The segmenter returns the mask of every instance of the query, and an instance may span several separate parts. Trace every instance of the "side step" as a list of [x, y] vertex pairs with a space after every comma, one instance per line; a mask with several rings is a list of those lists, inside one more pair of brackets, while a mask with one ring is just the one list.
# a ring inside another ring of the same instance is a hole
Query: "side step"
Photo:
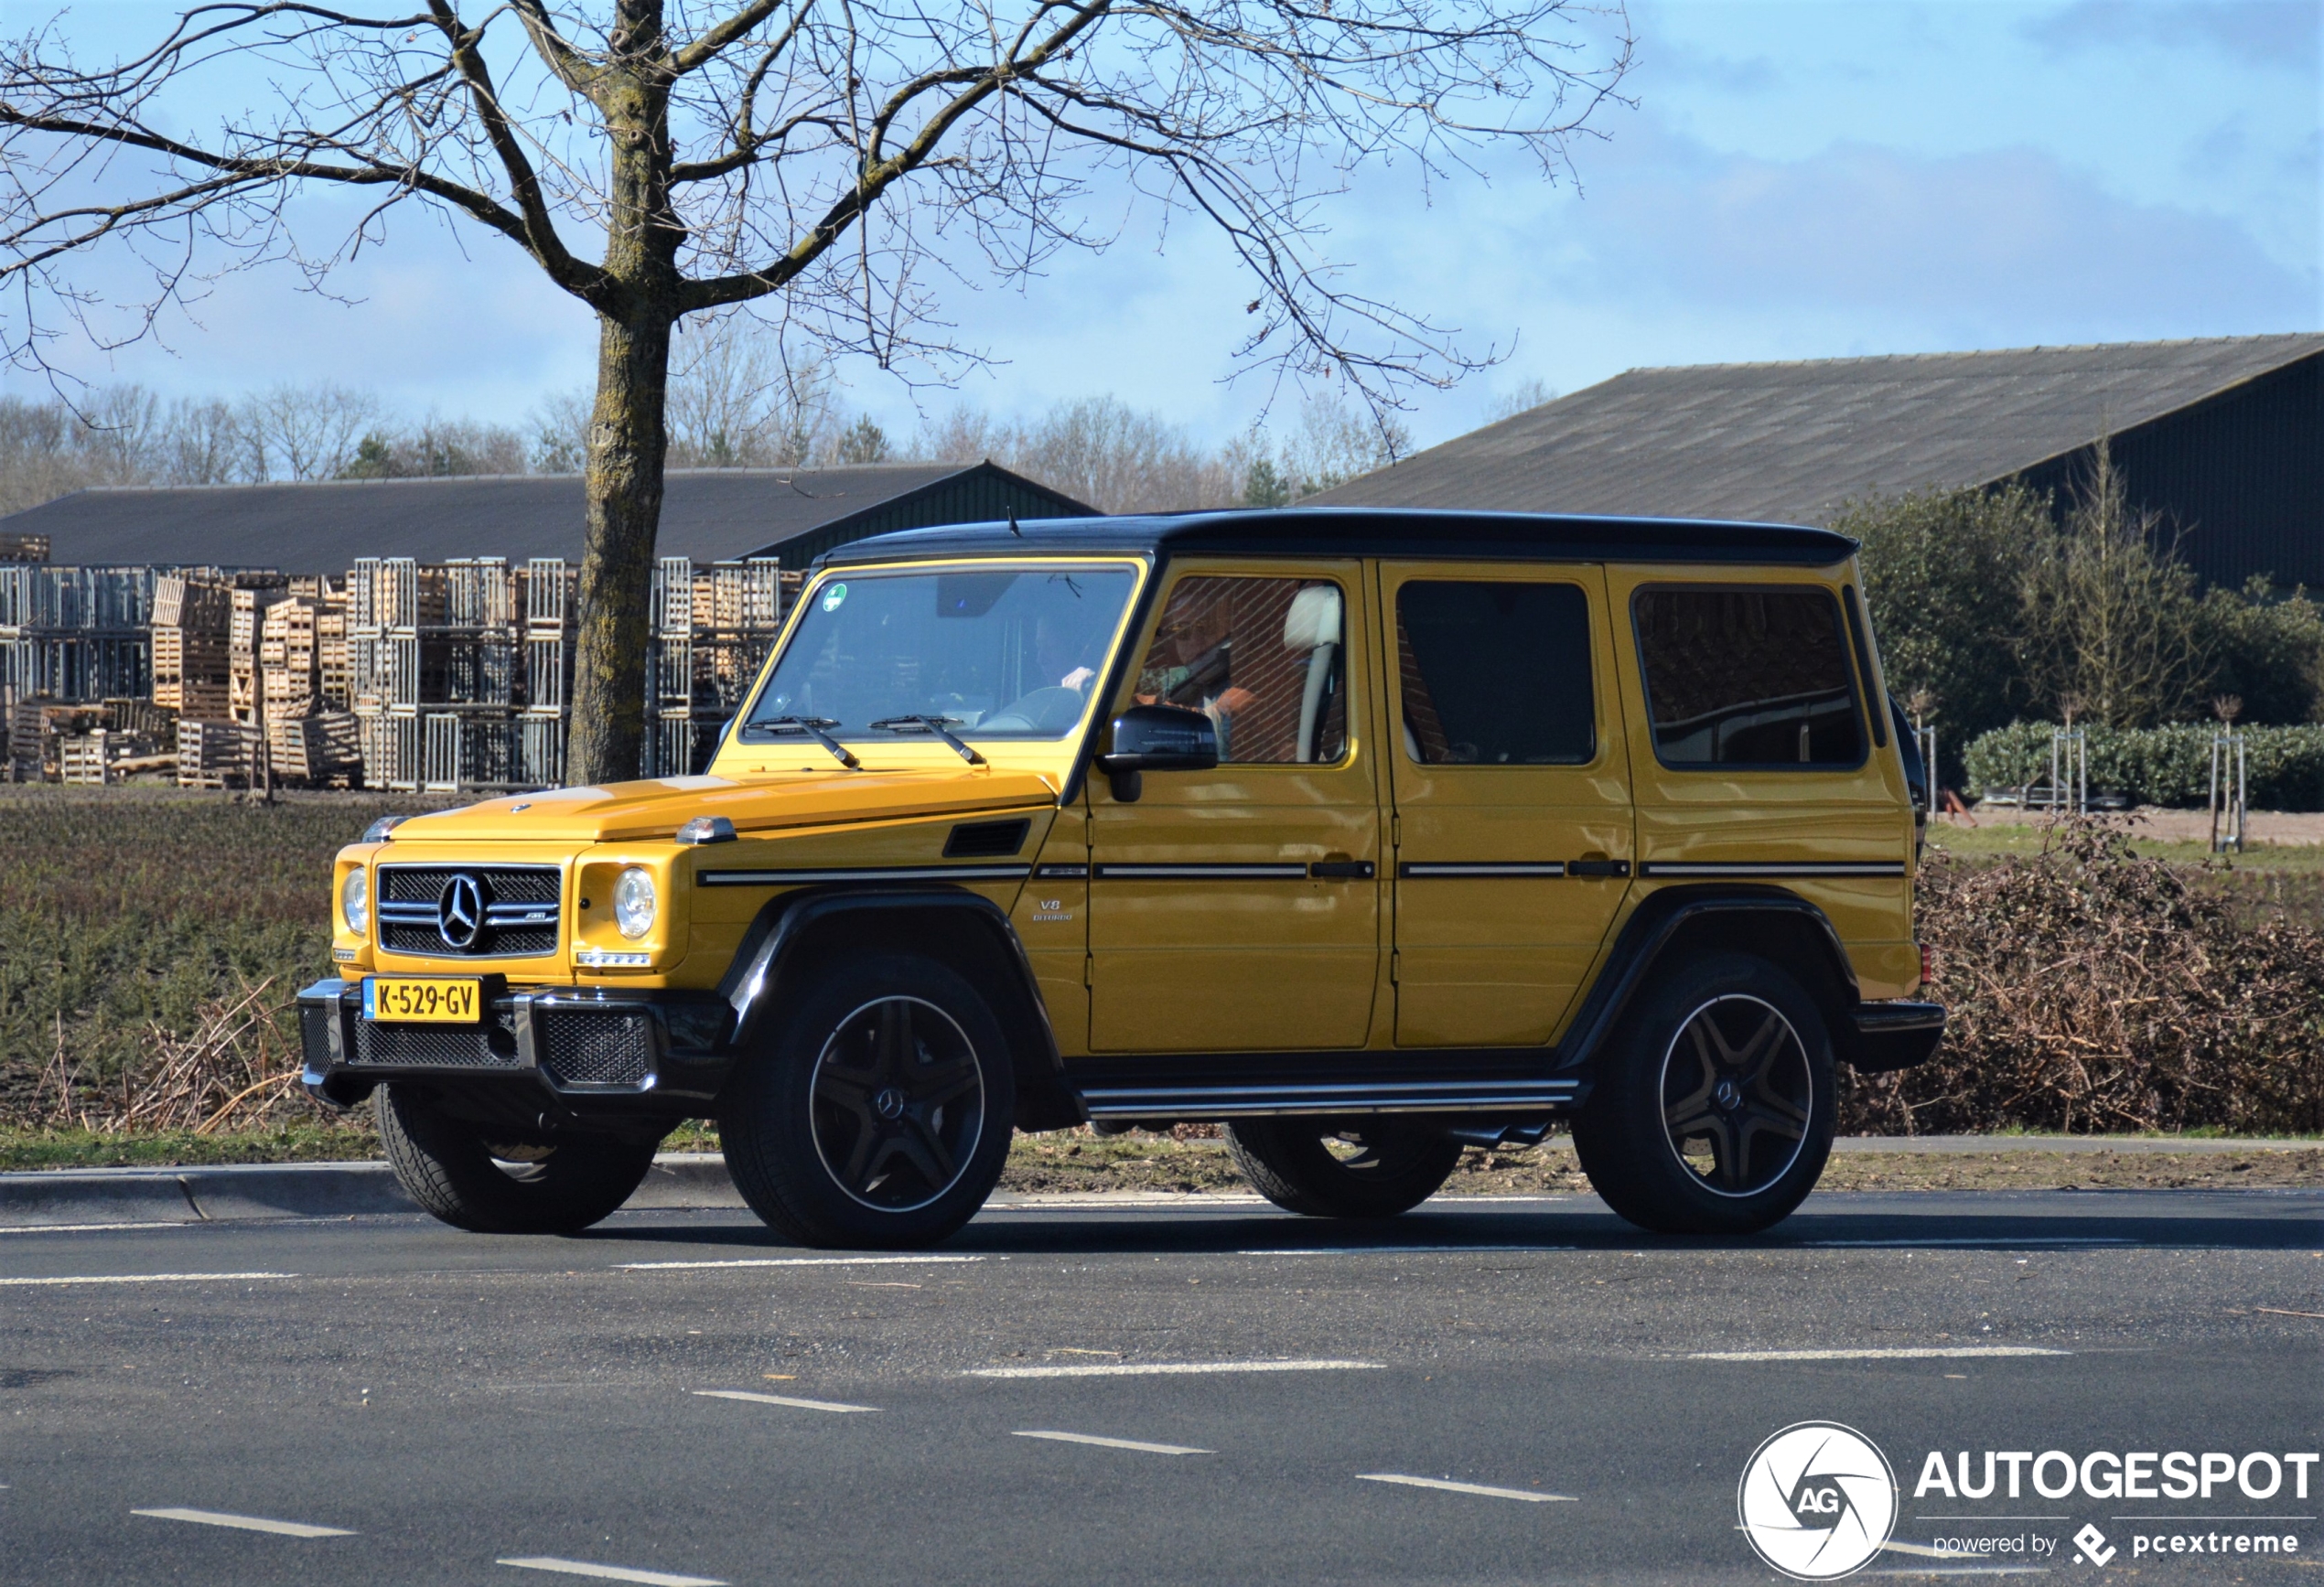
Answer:
[[1393, 1064], [1383, 1065], [1379, 1054], [1352, 1054], [1341, 1064], [1321, 1055], [1256, 1056], [1230, 1068], [1219, 1065], [1215, 1055], [1172, 1061], [1076, 1065], [1068, 1074], [1092, 1121], [1206, 1121], [1271, 1116], [1408, 1113], [1512, 1115], [1564, 1111], [1579, 1104], [1587, 1088], [1579, 1076], [1549, 1073], [1554, 1056], [1538, 1051], [1514, 1056], [1503, 1050], [1480, 1062], [1460, 1063], [1465, 1055], [1393, 1055]]

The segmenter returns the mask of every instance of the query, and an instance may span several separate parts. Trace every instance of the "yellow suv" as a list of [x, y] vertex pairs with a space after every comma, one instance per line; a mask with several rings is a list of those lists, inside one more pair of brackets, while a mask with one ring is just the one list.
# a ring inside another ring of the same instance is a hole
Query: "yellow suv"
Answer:
[[427, 1211], [474, 1230], [570, 1230], [619, 1207], [678, 1121], [715, 1118], [737, 1189], [775, 1229], [811, 1245], [911, 1248], [944, 1239], [974, 1215], [1000, 1174], [1012, 1131], [1221, 1121], [1240, 1167], [1276, 1204], [1314, 1216], [1388, 1217], [1431, 1196], [1469, 1143], [1538, 1139], [1562, 1118], [1604, 1200], [1650, 1230], [1756, 1231], [1787, 1216], [1821, 1175], [1834, 1125], [1836, 1064], [1888, 1070], [1925, 1059], [1942, 1033], [1911, 927], [1920, 766], [1880, 679], [1849, 540], [1820, 530], [1770, 525], [1486, 514], [1295, 510], [974, 525], [884, 535], [830, 552], [806, 586], [748, 704], [727, 727], [709, 775], [525, 794], [377, 826], [335, 862], [335, 975], [301, 992], [308, 1089], [339, 1107], [373, 1094], [389, 1159]]

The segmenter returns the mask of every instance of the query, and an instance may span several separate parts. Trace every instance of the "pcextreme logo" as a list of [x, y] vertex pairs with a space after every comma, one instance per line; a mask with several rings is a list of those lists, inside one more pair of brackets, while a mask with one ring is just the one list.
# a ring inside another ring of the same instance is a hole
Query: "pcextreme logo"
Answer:
[[1882, 1452], [1860, 1432], [1836, 1422], [1807, 1421], [1786, 1427], [1763, 1442], [1746, 1464], [1738, 1496], [1739, 1524], [1753, 1549], [1769, 1566], [1798, 1581], [1827, 1581], [1847, 1575], [1872, 1560], [1889, 1539], [1898, 1514], [1898, 1494], [1893, 1472]]

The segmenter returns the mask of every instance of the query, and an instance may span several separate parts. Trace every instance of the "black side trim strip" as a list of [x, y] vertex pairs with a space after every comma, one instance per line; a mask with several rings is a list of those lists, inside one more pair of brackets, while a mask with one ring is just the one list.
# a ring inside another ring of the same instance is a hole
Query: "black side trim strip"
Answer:
[[1258, 880], [1263, 879], [1307, 880], [1310, 868], [1304, 863], [1103, 863], [1092, 868], [1095, 878], [1107, 880]]
[[1033, 868], [1024, 863], [1014, 864], [908, 866], [732, 871], [705, 871], [697, 873], [694, 882], [701, 886], [768, 886], [847, 882], [950, 882], [1019, 880], [1028, 876]]
[[1904, 862], [1822, 862], [1802, 861], [1748, 862], [1648, 862], [1641, 866], [1641, 874], [1649, 876], [1718, 877], [1844, 876], [1902, 876], [1907, 873]]
[[1406, 879], [1468, 878], [1525, 878], [1563, 877], [1569, 873], [1565, 862], [1544, 861], [1479, 862], [1401, 862], [1398, 866], [1398, 876]]
[[1038, 879], [1086, 879], [1090, 873], [1090, 867], [1085, 863], [1043, 863], [1036, 867], [1035, 874]]

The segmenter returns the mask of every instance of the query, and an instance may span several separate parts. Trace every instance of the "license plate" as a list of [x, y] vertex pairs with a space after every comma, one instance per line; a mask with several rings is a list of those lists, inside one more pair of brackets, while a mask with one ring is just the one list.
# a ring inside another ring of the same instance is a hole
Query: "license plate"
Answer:
[[480, 980], [477, 978], [369, 978], [362, 981], [362, 1016], [366, 1021], [404, 1023], [478, 1024], [481, 1016]]

